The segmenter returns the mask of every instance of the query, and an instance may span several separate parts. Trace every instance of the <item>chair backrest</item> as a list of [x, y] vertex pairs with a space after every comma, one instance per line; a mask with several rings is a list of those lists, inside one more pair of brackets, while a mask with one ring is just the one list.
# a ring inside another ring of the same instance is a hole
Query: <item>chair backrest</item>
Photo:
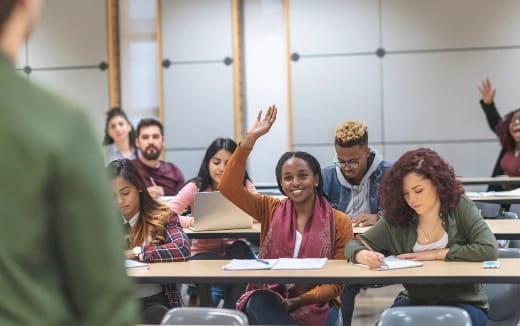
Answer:
[[245, 314], [236, 310], [201, 307], [183, 307], [181, 308], [174, 308], [169, 310], [164, 317], [161, 323], [163, 325], [248, 325], [248, 320]]
[[440, 306], [404, 306], [386, 309], [381, 316], [379, 326], [400, 326], [404, 325], [409, 326], [424, 326], [428, 325], [445, 326], [471, 326], [472, 324], [469, 314], [464, 310], [458, 307]]
[[159, 324], [163, 318], [166, 313], [168, 312], [168, 308], [163, 305], [158, 304], [145, 308], [141, 313], [141, 323], [146, 324]]
[[[493, 326], [498, 326], [517, 325], [520, 321], [520, 309], [518, 309], [518, 303], [520, 303], [520, 284], [483, 284], [488, 298], [490, 308], [488, 314], [488, 325]], [[516, 248], [505, 248], [503, 249], [499, 249], [499, 258], [520, 258], [520, 249]]]

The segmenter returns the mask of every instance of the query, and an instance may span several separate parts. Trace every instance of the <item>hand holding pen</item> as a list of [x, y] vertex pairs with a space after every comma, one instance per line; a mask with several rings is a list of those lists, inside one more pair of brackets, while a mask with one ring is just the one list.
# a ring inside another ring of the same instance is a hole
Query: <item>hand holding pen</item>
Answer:
[[367, 249], [359, 251], [356, 255], [356, 262], [367, 265], [371, 269], [380, 268], [378, 267], [387, 266], [384, 260], [384, 255], [378, 252], [374, 251], [362, 237], [358, 234], [355, 238], [362, 243], [361, 244]]

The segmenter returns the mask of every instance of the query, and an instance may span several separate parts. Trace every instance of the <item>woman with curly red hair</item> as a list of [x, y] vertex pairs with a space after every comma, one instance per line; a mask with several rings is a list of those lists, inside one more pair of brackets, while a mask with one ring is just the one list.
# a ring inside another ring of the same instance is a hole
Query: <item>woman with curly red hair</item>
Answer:
[[[436, 152], [430, 149], [422, 148], [404, 153], [384, 177], [379, 191], [380, 201], [385, 216], [361, 236], [375, 251], [369, 251], [357, 240], [350, 241], [345, 250], [345, 256], [351, 261], [368, 265], [371, 269], [383, 266], [384, 255], [395, 255], [400, 258], [416, 260], [476, 261], [495, 260], [498, 255], [497, 244], [494, 236], [487, 226], [474, 203], [464, 195], [464, 191], [453, 170]], [[405, 289], [395, 300], [393, 306], [416, 305], [443, 305], [458, 306], [468, 312], [474, 325], [486, 325], [488, 305], [487, 298], [480, 284], [403, 284]]]

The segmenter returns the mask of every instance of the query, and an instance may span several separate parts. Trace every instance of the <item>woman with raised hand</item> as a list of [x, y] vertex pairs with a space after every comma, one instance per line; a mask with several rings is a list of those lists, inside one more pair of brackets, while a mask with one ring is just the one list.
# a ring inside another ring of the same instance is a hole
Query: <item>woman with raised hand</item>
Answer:
[[[195, 194], [198, 192], [206, 192], [217, 191], [224, 169], [237, 146], [236, 142], [228, 138], [217, 138], [208, 147], [201, 163], [198, 175], [194, 178], [188, 181], [175, 197], [166, 204], [176, 213], [180, 215], [188, 209], [192, 212], [194, 211]], [[255, 256], [249, 245], [245, 240], [225, 238], [223, 239], [193, 239], [191, 251], [193, 260], [238, 259], [253, 259]], [[222, 298], [224, 301], [224, 307], [233, 309], [236, 305], [236, 301], [242, 294], [245, 288], [245, 284], [236, 283], [236, 284], [211, 284], [212, 301], [214, 306], [217, 306]], [[257, 192], [246, 171], [242, 180], [242, 186], [249, 191]], [[183, 227], [193, 226], [196, 216], [187, 215], [185, 216], [180, 216], [180, 222]]]
[[[172, 212], [170, 208], [156, 201], [149, 195], [144, 181], [138, 171], [129, 159], [120, 159], [111, 162], [107, 168], [112, 180], [112, 190], [122, 217], [122, 221], [128, 233], [126, 257], [130, 259], [134, 258], [148, 263], [157, 262], [168, 262], [185, 261], [189, 259], [191, 243], [180, 224], [177, 215]], [[136, 284], [137, 294], [143, 310], [152, 305], [159, 304], [171, 308], [181, 306], [181, 300], [177, 294], [175, 284]]]
[[[394, 255], [400, 258], [421, 261], [437, 260], [454, 261], [475, 261], [496, 260], [498, 256], [497, 243], [495, 238], [472, 201], [464, 195], [464, 190], [454, 171], [434, 150], [423, 148], [404, 153], [385, 176], [379, 191], [381, 204], [384, 215], [376, 224], [366, 231], [361, 236], [374, 251], [367, 250], [361, 242], [355, 239], [348, 243], [344, 253], [350, 261], [367, 265], [372, 269], [384, 265], [384, 255]], [[446, 305], [460, 307], [468, 312], [474, 325], [486, 325], [487, 319], [488, 301], [481, 284], [403, 284], [405, 289], [395, 300], [393, 306], [426, 305]]]
[[[491, 130], [496, 134], [500, 141], [502, 148], [492, 174], [492, 176], [501, 175], [516, 176], [520, 176], [520, 108], [512, 111], [507, 114], [502, 119], [496, 108], [494, 101], [496, 91], [487, 77], [481, 84], [479, 88], [481, 95], [480, 104], [486, 116], [486, 119]], [[489, 187], [493, 190], [501, 190], [500, 185], [499, 188]]]
[[130, 123], [125, 112], [119, 108], [113, 108], [106, 112], [105, 133], [103, 141], [103, 148], [105, 160], [105, 164], [107, 164], [114, 160], [118, 159], [127, 158], [131, 160], [137, 158], [137, 150], [134, 142], [135, 140], [135, 133], [133, 127]]
[[[275, 106], [270, 106], [263, 118], [260, 110], [255, 124], [250, 128], [232, 156], [224, 172], [219, 189], [230, 201], [255, 218], [261, 223], [261, 239], [260, 258], [315, 258], [344, 259], [344, 246], [353, 236], [352, 225], [347, 215], [332, 208], [324, 196], [320, 165], [312, 155], [304, 152], [288, 152], [282, 155], [277, 164], [275, 172], [279, 190], [288, 198], [282, 199], [248, 192], [242, 185], [247, 159], [257, 139], [268, 132], [276, 119], [277, 110]], [[343, 284], [249, 284], [245, 294], [238, 301], [237, 308], [247, 313], [252, 323], [266, 324], [334, 325], [338, 319], [340, 303], [339, 296], [343, 288]]]

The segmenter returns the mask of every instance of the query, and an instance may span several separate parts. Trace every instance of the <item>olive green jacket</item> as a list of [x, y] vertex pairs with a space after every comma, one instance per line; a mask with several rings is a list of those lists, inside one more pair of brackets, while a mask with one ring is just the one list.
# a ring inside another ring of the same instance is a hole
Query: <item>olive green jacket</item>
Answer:
[[[474, 261], [497, 260], [498, 252], [496, 240], [473, 202], [463, 194], [455, 210], [441, 209], [442, 225], [448, 235], [448, 246], [449, 250], [446, 256], [446, 261]], [[422, 304], [467, 303], [475, 305], [487, 311], [488, 307], [487, 298], [480, 284], [403, 284], [406, 290], [399, 294], [406, 296], [415, 301]], [[409, 226], [398, 226], [390, 224], [385, 218], [381, 218], [375, 225], [365, 232], [362, 236], [374, 250], [387, 255], [396, 255], [412, 252], [413, 247], [417, 240], [417, 233], [418, 219], [415, 214]], [[345, 248], [345, 255], [350, 261], [355, 262], [356, 253], [365, 247], [357, 240], [351, 240]]]
[[96, 141], [85, 113], [40, 89], [16, 72], [13, 64], [0, 54], [0, 148], [2, 153], [0, 164], [0, 326], [19, 325], [82, 325], [134, 325], [137, 320], [137, 303], [134, 297], [134, 286], [125, 273], [123, 262], [123, 228], [112, 200], [100, 148]]

